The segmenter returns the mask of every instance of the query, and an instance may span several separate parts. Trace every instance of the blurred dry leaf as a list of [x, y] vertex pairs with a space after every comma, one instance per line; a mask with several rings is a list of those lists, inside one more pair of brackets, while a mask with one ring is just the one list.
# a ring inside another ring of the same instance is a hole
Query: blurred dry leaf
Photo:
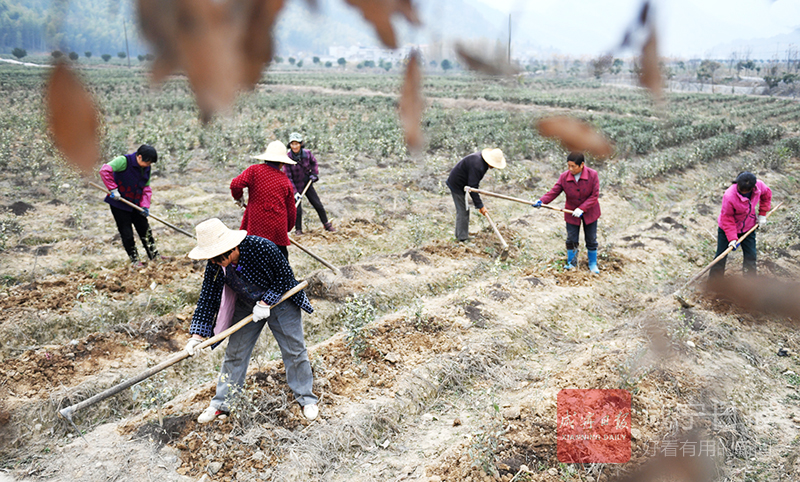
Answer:
[[570, 117], [559, 116], [542, 119], [536, 125], [541, 136], [558, 139], [566, 150], [574, 152], [589, 152], [594, 158], [607, 158], [613, 153], [613, 147], [594, 127], [587, 123]]
[[676, 438], [673, 442], [677, 448], [673, 455], [668, 456], [661, 453], [652, 458], [632, 472], [619, 478], [610, 479], [614, 482], [659, 482], [667, 480], [678, 482], [711, 482], [716, 480], [716, 472], [713, 459], [706, 455], [690, 456], [688, 451], [682, 451], [679, 447], [700, 447], [702, 440], [696, 433]]
[[716, 278], [709, 278], [706, 291], [710, 294], [719, 298], [724, 299], [746, 310], [751, 311], [790, 317], [800, 321], [800, 283], [790, 282], [764, 277], [746, 277], [727, 276]]
[[364, 18], [374, 26], [383, 44], [393, 49], [398, 47], [396, 37], [391, 21], [391, 16], [396, 13], [400, 13], [406, 18], [408, 22], [414, 25], [419, 25], [419, 18], [410, 0], [346, 0], [347, 3], [360, 10]]
[[639, 16], [639, 24], [643, 26], [647, 24], [649, 17], [650, 5], [648, 1], [645, 1], [642, 6]]
[[467, 65], [472, 70], [484, 73], [490, 75], [506, 76], [515, 75], [521, 72], [519, 68], [507, 62], [507, 60], [501, 57], [495, 56], [495, 58], [483, 58], [475, 52], [470, 52], [464, 45], [456, 44], [456, 53]]
[[651, 28], [649, 36], [643, 47], [640, 60], [641, 64], [641, 69], [639, 75], [640, 84], [650, 90], [653, 96], [658, 100], [663, 100], [663, 83], [659, 63], [655, 30]]
[[54, 143], [69, 163], [77, 167], [85, 173], [91, 173], [95, 165], [100, 159], [100, 154], [98, 130], [99, 125], [98, 112], [91, 96], [80, 81], [66, 64], [62, 62], [56, 65], [50, 77], [46, 90], [46, 100], [48, 119], [48, 125]]
[[419, 53], [415, 50], [408, 58], [404, 82], [401, 93], [399, 104], [399, 114], [404, 129], [406, 142], [411, 150], [418, 150], [422, 148], [424, 138], [421, 127], [422, 114], [425, 108], [425, 103], [422, 94], [422, 78], [419, 63]]
[[145, 38], [153, 44], [157, 55], [152, 72], [154, 81], [160, 82], [168, 75], [179, 70], [185, 72], [196, 97], [203, 121], [207, 122], [215, 112], [228, 108], [233, 102], [238, 91], [252, 88], [259, 79], [264, 68], [271, 61], [273, 51], [272, 28], [278, 14], [283, 7], [285, 0], [227, 0], [218, 2], [213, 0], [138, 0], [140, 23]]

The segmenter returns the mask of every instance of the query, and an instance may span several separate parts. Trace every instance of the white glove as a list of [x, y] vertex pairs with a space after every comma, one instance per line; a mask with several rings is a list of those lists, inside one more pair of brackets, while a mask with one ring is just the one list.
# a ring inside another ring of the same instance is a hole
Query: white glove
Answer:
[[113, 200], [118, 200], [122, 197], [121, 196], [118, 189], [112, 189], [109, 194], [110, 198]]
[[196, 346], [202, 343], [204, 341], [203, 340], [196, 338], [193, 337], [188, 340], [186, 345], [185, 347], [185, 351], [187, 351], [190, 356], [194, 356]]
[[731, 248], [734, 250], [736, 250], [739, 244], [738, 245], [738, 240], [734, 240], [729, 242], [729, 248]]
[[296, 192], [294, 195], [294, 197], [296, 202], [300, 200], [301, 198], [301, 194]]
[[244, 197], [234, 200], [234, 202], [238, 207], [242, 208], [246, 207], [246, 205], [244, 201]]
[[577, 208], [573, 210], [572, 215], [572, 216], [577, 217], [581, 217], [584, 212], [581, 209]]
[[256, 322], [268, 318], [270, 315], [270, 307], [264, 304], [261, 304], [261, 302], [257, 302], [254, 306], [253, 311], [253, 321]]
[[759, 215], [757, 219], [758, 219], [758, 224], [759, 228], [763, 228], [765, 225], [767, 221], [767, 220], [766, 216], [760, 215]]

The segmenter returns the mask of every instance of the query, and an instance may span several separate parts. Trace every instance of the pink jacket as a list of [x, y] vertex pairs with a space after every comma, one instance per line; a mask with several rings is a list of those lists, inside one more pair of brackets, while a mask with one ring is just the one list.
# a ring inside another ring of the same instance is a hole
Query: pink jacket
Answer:
[[[110, 191], [119, 187], [114, 178], [114, 172], [112, 168], [109, 164], [104, 164], [99, 171], [100, 176], [108, 190]], [[149, 185], [144, 187], [140, 204], [140, 207], [149, 209], [151, 205], [152, 191], [151, 187]]]
[[756, 225], [758, 215], [765, 215], [771, 207], [772, 190], [758, 179], [749, 199], [739, 193], [736, 184], [731, 185], [725, 192], [722, 201], [721, 211], [718, 220], [718, 225], [725, 233], [729, 242], [738, 239], [739, 235], [746, 232]]
[[[597, 221], [601, 214], [599, 202], [599, 178], [596, 171], [584, 165], [580, 180], [576, 182], [573, 175], [568, 171], [562, 173], [553, 188], [541, 198], [542, 204], [548, 204], [556, 198], [563, 191], [566, 196], [565, 209], [572, 210], [579, 207], [584, 213], [582, 217], [587, 225]], [[574, 217], [569, 213], [565, 213], [565, 221], [570, 224], [577, 225], [581, 224], [580, 218]]]

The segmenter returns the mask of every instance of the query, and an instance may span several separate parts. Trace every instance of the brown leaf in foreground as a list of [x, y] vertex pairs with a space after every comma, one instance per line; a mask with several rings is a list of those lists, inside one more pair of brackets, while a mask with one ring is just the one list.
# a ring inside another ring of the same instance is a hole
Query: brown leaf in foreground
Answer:
[[85, 173], [90, 173], [100, 158], [99, 139], [97, 130], [99, 125], [98, 113], [92, 98], [80, 81], [65, 63], [58, 63], [53, 70], [46, 88], [46, 100], [48, 119], [48, 125], [54, 143], [69, 163], [77, 167]]
[[176, 70], [184, 70], [195, 94], [204, 121], [208, 121], [213, 113], [228, 108], [233, 102], [238, 91], [252, 88], [259, 79], [264, 68], [273, 57], [272, 26], [284, 4], [284, 0], [228, 0], [224, 1], [204, 0], [138, 0], [138, 10], [143, 33], [146, 39], [153, 44], [157, 57], [153, 65], [153, 78], [157, 83]]
[[566, 150], [577, 152], [589, 152], [594, 158], [607, 158], [613, 153], [613, 147], [594, 127], [580, 120], [569, 117], [560, 116], [542, 119], [536, 124], [540, 134], [545, 137], [558, 139]]
[[[645, 463], [632, 472], [617, 478], [610, 479], [614, 482], [660, 482], [665, 480], [685, 482], [710, 482], [715, 480], [715, 469], [713, 459], [707, 455], [692, 456], [688, 451], [679, 449], [682, 447], [698, 447], [698, 452], [702, 441], [696, 433], [674, 438], [673, 442], [678, 449], [674, 451], [674, 455], [665, 455], [659, 451], [656, 456], [651, 458]], [[657, 451], [663, 447], [656, 447]]]
[[364, 18], [374, 26], [383, 44], [391, 48], [397, 48], [397, 43], [396, 36], [391, 21], [391, 16], [395, 13], [401, 13], [411, 24], [416, 25], [420, 23], [419, 18], [410, 0], [346, 0], [347, 3], [360, 10]]
[[417, 51], [413, 51], [408, 60], [406, 70], [404, 83], [402, 89], [399, 104], [399, 115], [404, 129], [406, 142], [412, 150], [418, 150], [422, 148], [423, 142], [423, 134], [421, 128], [422, 115], [425, 108], [425, 103], [422, 94], [422, 79], [419, 64], [419, 55]]
[[790, 282], [764, 277], [748, 277], [726, 276], [719, 278], [710, 278], [706, 288], [707, 293], [730, 302], [749, 311], [758, 312], [790, 317], [800, 321], [800, 283]]
[[515, 75], [521, 72], [519, 68], [509, 63], [504, 58], [494, 58], [486, 59], [474, 52], [470, 52], [467, 48], [460, 44], [456, 46], [456, 53], [467, 65], [472, 70], [484, 73], [490, 75], [495, 75], [504, 76]]
[[651, 28], [649, 35], [642, 49], [641, 60], [641, 69], [639, 75], [640, 84], [648, 89], [657, 100], [663, 99], [663, 91], [662, 78], [659, 63], [655, 30]]

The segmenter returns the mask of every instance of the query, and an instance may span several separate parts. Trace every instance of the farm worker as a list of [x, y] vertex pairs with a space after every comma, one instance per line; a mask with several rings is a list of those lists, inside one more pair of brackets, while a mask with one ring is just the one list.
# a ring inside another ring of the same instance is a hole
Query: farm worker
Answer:
[[567, 237], [566, 243], [567, 255], [567, 263], [564, 269], [573, 269], [577, 264], [576, 260], [581, 224], [583, 224], [584, 238], [587, 250], [590, 271], [595, 274], [599, 274], [599, 269], [597, 263], [597, 223], [601, 213], [599, 202], [599, 180], [597, 172], [585, 165], [584, 155], [579, 152], [571, 152], [567, 158], [567, 164], [568, 170], [562, 173], [552, 189], [532, 205], [538, 209], [544, 204], [549, 204], [562, 192], [566, 194], [565, 209], [573, 211], [565, 214]]
[[[311, 421], [318, 415], [318, 399], [312, 392], [313, 376], [304, 341], [301, 311], [314, 312], [305, 293], [301, 291], [271, 310], [270, 305], [276, 303], [284, 293], [295, 287], [298, 283], [288, 262], [274, 243], [264, 238], [247, 234], [244, 230], [235, 231], [228, 228], [216, 217], [196, 225], [197, 246], [188, 253], [189, 259], [208, 260], [200, 294], [190, 327], [191, 336], [184, 349], [193, 357], [197, 345], [207, 338], [227, 327], [216, 326], [222, 323], [237, 322], [252, 313], [252, 321], [229, 337], [215, 393], [208, 408], [198, 416], [198, 423], [208, 423], [223, 414], [229, 414], [231, 398], [242, 388], [253, 349], [264, 326], [269, 327], [279, 346], [286, 372], [287, 383], [303, 410], [304, 416]], [[230, 307], [226, 314], [223, 305]]]
[[[134, 226], [138, 234], [149, 259], [153, 260], [159, 255], [152, 232], [147, 219], [151, 203], [152, 191], [150, 185], [151, 165], [157, 162], [157, 153], [154, 147], [144, 144], [138, 148], [136, 152], [117, 157], [100, 168], [100, 176], [110, 193], [104, 200], [109, 204], [120, 235], [123, 246], [134, 267], [142, 266], [135, 243], [133, 232]], [[141, 212], [120, 201], [121, 197], [145, 210]]]
[[[481, 151], [468, 155], [460, 160], [451, 171], [446, 182], [451, 192], [456, 209], [455, 230], [455, 237], [460, 243], [469, 240], [469, 210], [468, 201], [464, 190], [465, 186], [477, 189], [481, 180], [490, 168], [504, 169], [506, 165], [506, 160], [501, 149], [495, 148], [486, 148]], [[479, 194], [475, 192], [470, 192], [473, 204], [482, 215], [486, 215], [488, 211], [484, 205]]]
[[[767, 222], [766, 214], [771, 208], [772, 191], [752, 173], [746, 171], [740, 173], [732, 184], [724, 193], [718, 222], [717, 257], [731, 246], [734, 250], [739, 246], [738, 240], [743, 234], [755, 226], [763, 227]], [[754, 276], [757, 272], [757, 265], [756, 232], [755, 231], [741, 242], [743, 253], [743, 273]], [[724, 275], [727, 256], [711, 267], [709, 274], [710, 278]]]
[[238, 203], [242, 198], [245, 186], [249, 192], [247, 204], [240, 228], [255, 236], [263, 237], [275, 243], [288, 260], [288, 246], [290, 242], [287, 234], [295, 224], [296, 212], [294, 190], [290, 181], [281, 169], [283, 164], [295, 164], [295, 162], [287, 157], [284, 144], [277, 140], [269, 143], [265, 152], [250, 158], [264, 161], [264, 163], [252, 165], [231, 181], [230, 188], [233, 197]]
[[[311, 182], [305, 194], [309, 201], [316, 211], [325, 229], [330, 232], [337, 231], [328, 220], [326, 212], [312, 184], [319, 180], [318, 162], [310, 150], [304, 148], [303, 136], [298, 132], [290, 133], [287, 156], [296, 164], [286, 166], [285, 173], [295, 188], [295, 199], [299, 200], [306, 185]], [[298, 204], [295, 228], [295, 235], [302, 235], [302, 204]]]

